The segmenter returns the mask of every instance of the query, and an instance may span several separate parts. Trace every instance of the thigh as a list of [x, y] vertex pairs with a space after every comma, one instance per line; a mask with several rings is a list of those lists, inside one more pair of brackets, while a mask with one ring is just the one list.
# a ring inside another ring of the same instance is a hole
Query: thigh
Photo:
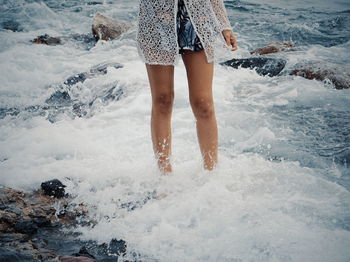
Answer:
[[214, 70], [214, 63], [207, 63], [207, 62], [204, 50], [198, 51], [194, 51], [186, 50], [182, 55], [182, 59], [185, 65], [187, 74], [189, 89], [190, 100], [197, 98], [207, 98], [212, 99], [212, 85]]
[[173, 95], [174, 89], [174, 66], [172, 65], [155, 65], [145, 64], [146, 66], [149, 82], [151, 88], [152, 98], [155, 99], [160, 96], [166, 96]]

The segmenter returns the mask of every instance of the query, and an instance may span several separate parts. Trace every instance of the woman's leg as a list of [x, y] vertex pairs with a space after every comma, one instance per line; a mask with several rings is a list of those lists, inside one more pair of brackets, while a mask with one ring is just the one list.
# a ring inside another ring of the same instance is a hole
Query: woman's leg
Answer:
[[145, 64], [146, 66], [149, 82], [151, 88], [152, 102], [151, 125], [151, 132], [154, 152], [157, 159], [159, 168], [164, 174], [172, 171], [170, 160], [171, 152], [171, 119], [174, 96], [174, 66], [155, 65]]
[[196, 118], [196, 122], [197, 134], [200, 148], [204, 162], [204, 169], [212, 170], [217, 162], [218, 133], [212, 92], [212, 84], [214, 69], [214, 63], [207, 63], [204, 50], [198, 51], [193, 51], [187, 50], [181, 55], [186, 68], [189, 88], [189, 94], [192, 110]]

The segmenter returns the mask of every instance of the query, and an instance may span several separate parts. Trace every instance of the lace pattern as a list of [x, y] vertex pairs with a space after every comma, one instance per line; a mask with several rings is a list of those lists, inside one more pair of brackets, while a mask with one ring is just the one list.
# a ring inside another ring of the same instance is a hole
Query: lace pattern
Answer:
[[[137, 37], [136, 35], [138, 53], [142, 61], [149, 64], [177, 65], [180, 56], [179, 51], [180, 48], [177, 39], [177, 23], [176, 25], [178, 6], [178, 0], [139, 0], [139, 5], [137, 21]], [[185, 6], [189, 17], [192, 22], [193, 28], [204, 49], [208, 63], [215, 62], [217, 58], [216, 54], [218, 49], [229, 49], [222, 34], [223, 29], [231, 29], [231, 27], [223, 1], [224, 0], [182, 0]]]

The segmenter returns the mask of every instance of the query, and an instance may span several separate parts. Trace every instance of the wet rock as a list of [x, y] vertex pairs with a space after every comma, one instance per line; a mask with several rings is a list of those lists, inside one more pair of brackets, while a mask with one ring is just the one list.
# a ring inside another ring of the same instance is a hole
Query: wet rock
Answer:
[[[124, 89], [117, 85], [113, 85], [108, 89], [101, 89], [101, 93], [89, 101], [84, 102], [80, 101], [66, 100], [73, 102], [75, 102], [72, 107], [72, 112], [79, 117], [82, 117], [88, 115], [88, 112], [94, 104], [100, 102], [104, 104], [110, 101], [115, 100], [119, 100], [124, 93]], [[79, 73], [75, 75], [70, 77], [64, 81], [64, 85], [65, 85], [67, 89], [71, 90], [75, 84], [85, 82], [86, 79], [91, 79], [100, 75], [107, 74], [108, 67], [112, 67], [116, 69], [122, 68], [124, 66], [122, 64], [114, 62], [108, 63], [102, 63], [92, 67], [86, 72]]]
[[56, 37], [51, 37], [47, 34], [43, 34], [45, 35], [41, 35], [36, 38], [32, 40], [32, 42], [38, 44], [55, 45], [61, 44], [61, 39]]
[[8, 212], [15, 213], [13, 214], [19, 215], [21, 214], [21, 210], [17, 208], [13, 207], [9, 207], [3, 206], [3, 210], [7, 211]]
[[[59, 115], [63, 113], [67, 113], [73, 117], [77, 116], [82, 117], [87, 116], [92, 106], [95, 102], [101, 101], [104, 103], [114, 100], [119, 100], [124, 93], [124, 89], [118, 85], [113, 83], [110, 87], [106, 86], [100, 89], [102, 91], [96, 94], [96, 96], [87, 101], [81, 101], [79, 97], [75, 98], [71, 96], [71, 91], [75, 84], [82, 83], [87, 79], [91, 79], [106, 74], [110, 66], [116, 69], [123, 68], [122, 64], [114, 62], [100, 63], [92, 67], [86, 72], [79, 73], [68, 78], [63, 83], [58, 86], [51, 86], [56, 89], [45, 101], [47, 103], [43, 105], [32, 105], [21, 108], [0, 108], [0, 119], [10, 116], [17, 116], [23, 113], [28, 113], [32, 116], [40, 116], [44, 117], [51, 122], [55, 122], [57, 118], [60, 119]], [[0, 162], [8, 160], [6, 158], [0, 158]]]
[[121, 88], [116, 87], [118, 86], [114, 86], [108, 90], [102, 98], [102, 102], [106, 103], [106, 102], [114, 100], [118, 101], [124, 93], [124, 90]]
[[30, 253], [23, 254], [23, 252], [22, 252], [17, 249], [9, 247], [1, 246], [1, 250], [0, 252], [1, 256], [1, 260], [0, 261], [7, 262], [7, 261], [12, 262], [28, 262], [33, 261], [33, 259]]
[[42, 248], [38, 248], [37, 251], [38, 249], [36, 257], [41, 261], [49, 261], [47, 260], [52, 259], [57, 257], [57, 253], [55, 251]]
[[6, 207], [2, 209], [13, 208], [7, 204], [16, 203], [22, 204], [24, 203], [23, 199], [24, 195], [25, 195], [23, 191], [13, 189], [4, 187], [0, 187], [0, 200], [1, 206]]
[[64, 83], [66, 85], [71, 86], [76, 84], [80, 82], [84, 82], [87, 78], [88, 73], [84, 72], [83, 73], [79, 73], [68, 78]]
[[87, 34], [79, 34], [75, 33], [77, 34], [71, 34], [70, 37], [75, 40], [78, 41], [85, 42], [83, 43], [88, 43], [95, 42], [95, 38], [94, 37], [91, 33]]
[[281, 42], [271, 42], [267, 44], [269, 45], [259, 48], [249, 52], [252, 54], [257, 54], [261, 55], [279, 52], [283, 51], [287, 51], [292, 50], [293, 47], [295, 47], [294, 43], [293, 43], [289, 41], [285, 41]]
[[234, 68], [238, 68], [240, 67], [244, 68], [255, 69], [257, 73], [261, 75], [274, 76], [278, 75], [284, 68], [286, 63], [286, 61], [282, 59], [269, 58], [263, 57], [251, 57], [253, 58], [234, 59], [223, 62], [220, 63], [220, 65], [230, 66]]
[[126, 244], [124, 240], [122, 240], [112, 239], [109, 244], [109, 253], [114, 254], [119, 256], [120, 255], [125, 255], [126, 253]]
[[115, 19], [108, 17], [105, 16], [99, 13], [97, 13], [93, 19], [92, 32], [96, 40], [96, 41], [101, 40], [109, 40], [114, 39], [118, 37], [123, 33], [127, 31], [132, 28], [131, 24], [125, 21], [119, 19]]
[[42, 189], [44, 194], [50, 196], [58, 198], [61, 198], [65, 196], [65, 191], [64, 189], [66, 186], [62, 184], [62, 182], [57, 179], [52, 179], [54, 180], [47, 181], [42, 183], [41, 185], [41, 189]]
[[15, 232], [26, 234], [35, 234], [38, 230], [38, 226], [34, 221], [28, 220], [21, 220], [16, 223], [14, 227]]
[[79, 251], [80, 252], [72, 254], [72, 256], [58, 256], [58, 260], [62, 262], [92, 262], [96, 261], [96, 258], [91, 254], [89, 252], [86, 247], [82, 247]]
[[16, 222], [18, 215], [17, 215], [14, 213], [2, 210], [1, 212], [0, 210], [0, 232], [14, 232], [13, 227], [16, 223]]
[[82, 256], [94, 259], [96, 258], [87, 251], [86, 247], [82, 247], [79, 251], [78, 253], [71, 254], [74, 256], [78, 256], [76, 257]]
[[54, 45], [60, 45], [68, 42], [72, 43], [75, 47], [80, 49], [82, 48], [86, 50], [89, 50], [96, 45], [96, 40], [94, 36], [90, 31], [89, 33], [85, 34], [70, 34], [66, 36], [65, 35], [54, 37], [49, 36], [48, 34], [44, 34], [39, 36], [32, 40], [30, 41], [33, 43], [39, 44]]
[[20, 112], [21, 111], [17, 108], [0, 108], [0, 119], [2, 119], [8, 115], [13, 116], [17, 116]]
[[96, 262], [96, 260], [95, 259], [83, 256], [73, 257], [75, 256], [58, 256], [58, 261], [61, 262]]
[[29, 240], [29, 241], [22, 240], [21, 242], [16, 241], [12, 242], [0, 243], [1, 251], [0, 250], [1, 259], [0, 261], [18, 261], [22, 262], [27, 261], [46, 261], [53, 258], [57, 257], [57, 255], [54, 251], [41, 247]]
[[88, 113], [86, 106], [84, 103], [77, 103], [73, 105], [73, 113], [79, 117], [82, 117], [87, 115]]
[[71, 39], [75, 41], [76, 41], [75, 46], [84, 48], [85, 50], [89, 50], [96, 45], [96, 40], [92, 33], [87, 33], [89, 34], [73, 34], [69, 36], [67, 40]]
[[[71, 198], [66, 198], [60, 199], [44, 195], [44, 191], [39, 190], [29, 193], [25, 193], [21, 191], [12, 189], [11, 188], [1, 187], [0, 190], [0, 205], [2, 206], [2, 210], [0, 210], [0, 231], [6, 233], [17, 232], [27, 234], [34, 234], [39, 228], [46, 227], [56, 227], [58, 222], [63, 225], [75, 225], [77, 216], [85, 216], [88, 212], [83, 205], [70, 204]], [[57, 201], [60, 201], [60, 210], [56, 210]], [[62, 183], [57, 183], [56, 187], [61, 190]], [[50, 184], [49, 194], [53, 192]], [[57, 196], [63, 196], [62, 191]], [[56, 195], [57, 191], [53, 193]]]
[[42, 215], [33, 214], [29, 214], [29, 216], [35, 224], [39, 227], [50, 226], [51, 224], [51, 220], [48, 218]]
[[2, 243], [9, 242], [22, 241], [26, 241], [27, 238], [28, 240], [28, 235], [20, 233], [1, 233], [0, 236], [0, 242]]
[[93, 74], [106, 74], [107, 72], [107, 68], [110, 67], [114, 67], [116, 69], [123, 68], [123, 65], [119, 63], [114, 62], [111, 62], [107, 63], [102, 63], [92, 67], [90, 70], [90, 73]]
[[148, 192], [144, 198], [145, 199], [140, 200], [127, 202], [123, 203], [120, 204], [120, 208], [124, 208], [128, 210], [128, 211], [132, 211], [143, 206], [144, 205], [149, 201], [157, 198], [157, 193], [155, 189], [154, 191], [150, 192]]
[[328, 63], [322, 64], [311, 64], [303, 66], [290, 72], [290, 75], [294, 75], [303, 77], [307, 79], [313, 79], [323, 81], [328, 80], [334, 85], [336, 89], [346, 89], [350, 88], [350, 68], [343, 65], [339, 65]]
[[[40, 189], [32, 192], [25, 192], [1, 186], [0, 187], [0, 261], [83, 261], [89, 262], [94, 261], [118, 261], [118, 256], [126, 254], [126, 245], [124, 241], [115, 239], [111, 240], [109, 244], [99, 245], [95, 242], [89, 242], [81, 241], [76, 238], [76, 234], [67, 234], [67, 230], [61, 231], [63, 227], [68, 228], [73, 227], [78, 224], [82, 226], [86, 225], [90, 226], [94, 226], [97, 222], [88, 218], [88, 211], [86, 207], [83, 203], [77, 204], [72, 203], [71, 196], [59, 199], [55, 197], [44, 195], [44, 191]], [[62, 256], [57, 254], [64, 254], [68, 250], [72, 250], [76, 249], [80, 251], [69, 256]]]
[[123, 65], [119, 63], [112, 62], [110, 63], [104, 63], [97, 65], [93, 67], [87, 72], [85, 72], [79, 73], [68, 78], [64, 81], [64, 84], [68, 86], [72, 86], [80, 82], [81, 83], [82, 83], [87, 79], [89, 79], [97, 76], [98, 75], [103, 75], [107, 73], [107, 68], [109, 67], [113, 67], [117, 69], [123, 67]]
[[[49, 230], [60, 228], [64, 225], [69, 226], [74, 226], [77, 222], [76, 217], [87, 215], [87, 210], [81, 205], [70, 205], [70, 199], [66, 198], [60, 199], [54, 198], [43, 194], [45, 190], [39, 190], [32, 192], [25, 192], [5, 187], [0, 187], [0, 204], [1, 208], [0, 213], [0, 261], [41, 261], [57, 257], [56, 252], [47, 248], [47, 242], [39, 237], [39, 231], [49, 232]], [[54, 188], [54, 196], [63, 196], [61, 189], [63, 183], [53, 180], [55, 183], [47, 183], [50, 189], [49, 192], [51, 195]], [[59, 200], [61, 205], [61, 210], [56, 210], [57, 202]], [[64, 210], [64, 215], [58, 215]]]
[[95, 1], [90, 1], [86, 3], [88, 4], [86, 5], [98, 5], [103, 4], [103, 2]]
[[45, 102], [49, 104], [56, 104], [65, 106], [66, 105], [70, 105], [72, 102], [71, 98], [67, 91], [60, 91], [58, 90], [49, 97]]

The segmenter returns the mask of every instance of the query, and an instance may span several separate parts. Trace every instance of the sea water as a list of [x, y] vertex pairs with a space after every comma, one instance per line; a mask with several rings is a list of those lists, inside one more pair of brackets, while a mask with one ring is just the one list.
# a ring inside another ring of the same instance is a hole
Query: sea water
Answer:
[[[339, 0], [330, 2], [323, 0], [293, 1], [273, 0], [225, 1], [228, 14], [238, 40], [239, 50], [232, 53], [232, 58], [250, 57], [249, 51], [273, 41], [293, 41], [299, 48], [295, 51], [279, 53], [273, 56], [287, 61], [285, 70], [277, 77], [260, 76], [254, 70], [238, 69], [215, 65], [213, 87], [219, 134], [219, 164], [213, 172], [203, 171], [195, 128], [195, 120], [189, 105], [186, 72], [182, 61], [175, 69], [175, 97], [172, 124], [173, 137], [172, 158], [174, 173], [167, 177], [160, 176], [153, 157], [150, 130], [151, 97], [145, 66], [137, 56], [135, 28], [114, 41], [99, 41], [95, 46], [88, 41], [77, 40], [74, 35], [86, 36], [90, 33], [93, 16], [98, 12], [136, 24], [138, 1], [16, 0], [0, 0], [0, 95], [0, 177], [2, 185], [25, 190], [37, 189], [43, 181], [58, 177], [67, 186], [66, 191], [75, 196], [75, 203], [83, 203], [89, 211], [89, 217], [98, 223], [94, 226], [76, 228], [82, 240], [93, 240], [99, 243], [108, 242], [113, 238], [126, 240], [128, 253], [125, 258], [137, 257], [144, 261], [350, 261], [350, 90], [336, 90], [330, 82], [310, 80], [287, 74], [290, 70], [309, 62], [325, 65], [330, 63], [348, 67], [350, 61], [350, 5], [348, 1]], [[61, 84], [70, 76], [83, 72], [102, 63], [121, 63], [123, 68], [108, 67], [106, 74], [97, 75], [69, 87]], [[51, 95], [62, 88], [75, 101], [87, 106], [81, 118], [72, 112], [72, 106], [58, 103], [48, 108], [46, 101]], [[63, 38], [63, 44], [54, 46], [32, 44], [30, 40], [45, 33]], [[164, 199], [143, 201], [153, 192], [168, 194]], [[131, 203], [134, 208], [125, 208], [125, 203]]]

